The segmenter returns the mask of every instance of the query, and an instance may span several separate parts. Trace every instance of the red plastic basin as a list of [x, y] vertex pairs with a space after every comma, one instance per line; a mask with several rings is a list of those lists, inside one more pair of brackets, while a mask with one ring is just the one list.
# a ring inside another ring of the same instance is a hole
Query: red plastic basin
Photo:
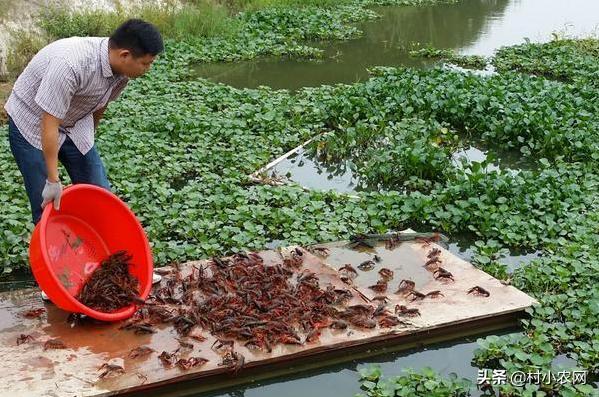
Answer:
[[60, 211], [55, 211], [52, 205], [47, 205], [43, 212], [41, 219], [34, 229], [29, 248], [29, 258], [33, 274], [40, 287], [58, 307], [67, 311], [85, 314], [93, 318], [104, 321], [116, 321], [128, 318], [136, 311], [136, 304], [108, 313], [94, 310], [80, 303], [75, 297], [91, 274], [107, 256], [121, 250], [125, 250], [132, 255], [130, 271], [140, 282], [140, 296], [143, 300], [149, 295], [152, 285], [153, 262], [150, 246], [142, 226], [134, 214], [125, 203], [112, 193], [100, 187], [84, 184], [76, 184], [64, 189], [61, 200]]

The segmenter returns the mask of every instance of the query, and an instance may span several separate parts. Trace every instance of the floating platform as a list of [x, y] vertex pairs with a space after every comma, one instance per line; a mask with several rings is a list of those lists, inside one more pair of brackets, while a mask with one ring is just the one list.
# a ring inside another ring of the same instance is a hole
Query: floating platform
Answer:
[[[397, 350], [510, 327], [516, 324], [525, 309], [537, 301], [511, 286], [502, 283], [434, 243], [419, 241], [402, 242], [391, 249], [382, 244], [357, 250], [347, 248], [347, 241], [301, 248], [303, 261], [299, 271], [306, 269], [317, 274], [321, 288], [331, 285], [351, 290], [353, 296], [347, 305], [370, 304], [376, 307], [381, 302], [374, 297], [384, 295], [388, 298], [387, 307], [392, 313], [397, 305], [418, 310], [419, 315], [412, 317], [399, 316], [405, 323], [387, 328], [362, 328], [351, 325], [342, 331], [323, 327], [319, 340], [298, 345], [277, 345], [269, 352], [247, 348], [236, 340], [234, 349], [245, 357], [244, 366], [236, 372], [221, 364], [222, 357], [211, 347], [217, 339], [206, 330], [202, 330], [204, 341], [179, 336], [171, 324], [156, 326], [156, 333], [138, 335], [131, 331], [119, 329], [122, 323], [113, 324], [90, 322], [72, 326], [67, 321], [68, 314], [50, 304], [42, 304], [38, 290], [29, 289], [0, 294], [0, 369], [3, 381], [0, 387], [0, 395], [65, 397], [83, 396], [141, 395], [150, 390], [164, 396], [196, 395], [201, 392], [253, 379], [271, 377], [371, 355], [376, 349]], [[163, 351], [172, 352], [180, 348], [180, 340], [193, 345], [187, 356], [200, 356], [208, 360], [203, 366], [184, 370], [178, 367], [166, 368], [158, 357]], [[296, 247], [259, 252], [266, 266], [281, 263], [286, 256], [296, 251]], [[378, 293], [369, 288], [381, 278], [379, 271], [382, 267], [394, 272], [386, 292]], [[426, 264], [430, 259], [432, 250], [436, 250], [442, 268], [451, 274], [451, 278], [438, 276]], [[358, 270], [351, 287], [342, 281], [340, 268], [348, 263]], [[395, 293], [403, 279], [414, 281], [414, 290], [424, 295]], [[179, 268], [181, 275], [187, 275], [210, 260], [184, 263]], [[131, 350], [145, 345], [154, 351], [142, 357], [130, 358]], [[24, 312], [43, 307], [44, 311], [38, 318], [25, 318]], [[125, 372], [105, 373], [104, 364], [119, 365]], [[51, 349], [46, 342], [55, 339], [62, 341], [67, 348]], [[166, 274], [162, 284], [170, 278]], [[482, 287], [469, 293], [473, 287]]]

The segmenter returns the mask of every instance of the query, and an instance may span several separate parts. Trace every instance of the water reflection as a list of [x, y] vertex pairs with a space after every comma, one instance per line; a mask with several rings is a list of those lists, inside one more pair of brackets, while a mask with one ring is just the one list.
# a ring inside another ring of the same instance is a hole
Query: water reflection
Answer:
[[3, 275], [0, 279], [0, 292], [4, 292], [13, 291], [26, 288], [31, 288], [37, 286], [34, 278], [31, 272], [27, 269], [19, 269], [14, 271], [8, 275]]
[[304, 187], [321, 190], [334, 190], [343, 193], [347, 193], [354, 192], [358, 190], [357, 186], [359, 182], [358, 176], [355, 176], [351, 168], [351, 161], [347, 160], [341, 163], [332, 164], [326, 165], [315, 159], [303, 149], [290, 156], [286, 159], [278, 163], [273, 169], [277, 174], [285, 176], [294, 182]]
[[551, 39], [554, 32], [565, 32], [572, 35], [586, 35], [599, 32], [599, 2], [591, 0], [481, 0], [465, 0], [455, 4], [449, 4], [426, 7], [388, 7], [375, 9], [383, 18], [361, 24], [364, 35], [359, 39], [340, 42], [315, 44], [325, 50], [326, 56], [323, 61], [306, 61], [277, 58], [264, 58], [243, 62], [224, 64], [203, 64], [196, 67], [196, 75], [237, 87], [254, 87], [265, 85], [275, 88], [297, 89], [301, 87], [342, 82], [349, 83], [368, 78], [367, 68], [378, 65], [424, 67], [432, 65], [432, 61], [410, 57], [406, 48], [415, 42], [440, 48], [451, 48], [463, 54], [491, 55], [498, 47], [522, 43], [527, 38], [533, 41], [546, 41]]
[[[302, 148], [276, 164], [268, 170], [280, 176], [284, 176], [290, 180], [306, 188], [318, 190], [334, 190], [341, 193], [349, 193], [362, 191], [401, 190], [402, 186], [382, 186], [369, 184], [367, 180], [360, 178], [359, 172], [356, 172], [354, 164], [350, 158], [339, 162], [324, 163], [320, 161], [307, 149]], [[473, 146], [469, 146], [458, 150], [452, 154], [452, 163], [460, 169], [475, 162], [486, 162], [485, 170], [489, 172], [503, 170], [507, 172], [517, 173], [520, 168], [532, 168], [532, 163], [523, 161], [515, 153], [503, 151], [490, 151]]]
[[414, 67], [427, 67], [434, 64], [434, 61], [410, 57], [406, 48], [414, 42], [428, 44], [441, 48], [452, 48], [459, 49], [476, 41], [488, 24], [488, 18], [502, 15], [509, 2], [505, 0], [488, 1], [474, 0], [466, 0], [456, 4], [445, 4], [432, 7], [387, 7], [375, 9], [383, 18], [363, 23], [360, 27], [364, 33], [360, 38], [343, 42], [314, 44], [325, 51], [325, 59], [321, 61], [312, 61], [285, 59], [275, 57], [228, 64], [203, 64], [196, 67], [196, 75], [238, 87], [254, 87], [265, 85], [275, 88], [297, 89], [301, 87], [342, 82], [354, 82], [368, 78], [367, 68], [377, 65], [402, 65]]
[[502, 46], [517, 44], [522, 42], [526, 39], [536, 42], [543, 42], [551, 40], [554, 33], [576, 36], [587, 36], [599, 33], [599, 2], [592, 0], [571, 0], [567, 1], [553, 0], [518, 0], [510, 1], [507, 7], [501, 12], [490, 14], [486, 20], [486, 25], [478, 38], [460, 49], [463, 54], [492, 55], [494, 50]]
[[[517, 269], [527, 265], [534, 260], [540, 258], [542, 255], [542, 251], [528, 250], [509, 248], [509, 254], [499, 259], [500, 263], [506, 266], [506, 272], [511, 273]], [[451, 242], [448, 246], [448, 250], [455, 255], [470, 263], [475, 255], [474, 244], [478, 238], [473, 235], [460, 235], [458, 236], [451, 236]]]

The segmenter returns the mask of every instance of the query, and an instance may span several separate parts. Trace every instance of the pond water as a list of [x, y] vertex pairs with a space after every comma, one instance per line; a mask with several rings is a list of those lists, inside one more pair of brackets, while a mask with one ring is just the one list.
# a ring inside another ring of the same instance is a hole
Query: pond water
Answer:
[[[541, 251], [530, 251], [515, 249], [510, 249], [508, 254], [500, 259], [499, 260], [500, 263], [506, 266], [506, 272], [511, 273], [517, 269], [525, 266], [534, 260], [539, 258], [543, 255]], [[452, 236], [447, 250], [469, 263], [475, 254], [475, 250], [473, 249], [475, 241], [478, 240], [475, 236], [469, 235], [462, 235], [458, 236]]]
[[14, 271], [7, 275], [3, 275], [0, 279], [0, 292], [4, 292], [27, 288], [32, 288], [37, 286], [37, 285], [30, 271], [23, 269]]
[[[294, 89], [325, 84], [348, 83], [368, 79], [366, 68], [377, 65], [399, 65], [422, 68], [432, 66], [435, 62], [412, 58], [402, 48], [416, 42], [440, 48], [451, 48], [462, 54], [492, 55], [500, 46], [522, 43], [526, 39], [533, 41], [548, 41], [554, 32], [578, 36], [596, 34], [599, 24], [599, 2], [590, 0], [465, 0], [458, 4], [427, 7], [402, 7], [377, 9], [383, 18], [360, 25], [365, 34], [360, 39], [319, 45], [326, 51], [325, 60], [316, 62], [268, 58], [232, 64], [199, 65], [196, 69], [196, 75], [237, 87], [254, 87], [265, 85], [275, 88]], [[430, 366], [444, 374], [452, 372], [475, 381], [477, 370], [469, 364], [477, 347], [475, 337], [408, 351], [382, 354], [374, 358], [356, 360], [334, 366], [265, 381], [257, 381], [247, 385], [208, 394], [212, 396], [291, 396], [322, 395], [323, 390], [334, 391], [334, 395], [350, 396], [360, 392], [357, 369], [369, 364], [380, 364], [385, 374], [390, 376], [399, 374], [404, 367], [420, 368]], [[301, 149], [272, 168], [278, 175], [287, 175], [295, 182], [310, 189], [332, 189], [346, 193], [359, 191], [359, 178], [352, 172], [349, 160], [335, 164], [321, 164]], [[510, 251], [509, 255], [501, 260], [510, 272], [539, 257], [541, 252], [526, 252]], [[503, 169], [516, 171], [529, 166], [521, 162], [517, 155], [493, 152], [498, 162], [489, 166], [489, 170]], [[454, 153], [453, 158], [457, 165], [461, 156], [468, 162], [487, 160], [489, 149], [477, 144]], [[450, 251], [466, 260], [471, 259], [473, 238], [456, 239], [449, 246]], [[567, 367], [575, 366], [575, 360], [560, 356], [554, 361]]]
[[[318, 190], [333, 190], [343, 193], [352, 193], [360, 191], [388, 189], [397, 190], [397, 186], [378, 186], [372, 187], [361, 183], [359, 174], [352, 169], [352, 162], [349, 158], [341, 162], [329, 163], [324, 163], [318, 160], [308, 149], [298, 148], [295, 152], [278, 162], [267, 170], [267, 174], [281, 176], [306, 188]], [[502, 170], [515, 173], [520, 169], [534, 168], [532, 164], [523, 161], [513, 152], [499, 152], [493, 151], [496, 160], [490, 162], [485, 168], [488, 172]], [[462, 160], [467, 164], [475, 162], [482, 162], [488, 160], [489, 151], [475, 146], [469, 146], [452, 153], [452, 162], [457, 167], [463, 167]]]
[[195, 75], [237, 87], [254, 87], [265, 85], [274, 88], [297, 89], [301, 87], [343, 82], [350, 83], [368, 78], [367, 68], [378, 65], [421, 67], [431, 66], [435, 62], [410, 57], [406, 48], [413, 43], [420, 43], [438, 48], [450, 48], [464, 54], [492, 55], [495, 50], [502, 46], [522, 43], [527, 38], [534, 42], [551, 40], [553, 31], [579, 36], [597, 33], [599, 28], [599, 2], [591, 0], [463, 0], [456, 4], [440, 5], [429, 7], [399, 7], [375, 8], [382, 18], [361, 24], [364, 35], [357, 40], [316, 44], [326, 52], [325, 59], [318, 61], [307, 61], [273, 58], [263, 58], [243, 62], [207, 64], [198, 65], [195, 69]]
[[[232, 64], [212, 64], [202, 65], [197, 68], [198, 75], [238, 87], [255, 87], [259, 85], [291, 89], [340, 82], [352, 82], [368, 78], [366, 68], [376, 65], [400, 65], [412, 67], [426, 67], [433, 65], [434, 61], [411, 58], [403, 48], [414, 42], [428, 44], [440, 48], [452, 48], [463, 54], [491, 55], [500, 46], [522, 43], [526, 38], [536, 42], [549, 40], [554, 32], [582, 36], [599, 33], [599, 2], [581, 0], [565, 3], [559, 0], [484, 1], [480, 0], [465, 0], [457, 4], [428, 7], [390, 7], [377, 9], [383, 18], [362, 24], [364, 36], [356, 40], [331, 43], [322, 46], [329, 56], [323, 61], [316, 62], [278, 59], [262, 59]], [[286, 175], [290, 180], [310, 189], [333, 190], [343, 193], [382, 188], [396, 190], [397, 187], [363, 186], [358, 175], [352, 171], [350, 159], [334, 164], [323, 164], [301, 149], [270, 169], [279, 175]], [[496, 159], [485, 168], [489, 171], [502, 169], [509, 172], [533, 168], [534, 164], [522, 160], [518, 151], [509, 152], [486, 146], [481, 142], [475, 142], [470, 146], [453, 153], [452, 159], [456, 166], [461, 166], [460, 157], [468, 163], [484, 161], [491, 151]]]

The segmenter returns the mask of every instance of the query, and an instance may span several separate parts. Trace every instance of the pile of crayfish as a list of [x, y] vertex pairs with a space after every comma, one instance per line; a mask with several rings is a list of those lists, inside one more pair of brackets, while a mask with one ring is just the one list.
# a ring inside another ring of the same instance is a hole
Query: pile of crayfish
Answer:
[[388, 327], [404, 323], [383, 308], [365, 304], [348, 305], [354, 296], [350, 289], [336, 288], [332, 285], [321, 287], [318, 276], [306, 269], [302, 269], [306, 252], [298, 247], [279, 263], [266, 265], [261, 256], [255, 253], [238, 253], [228, 258], [213, 258], [203, 267], [194, 266], [190, 274], [184, 277], [177, 269], [154, 291], [128, 324], [123, 327], [140, 333], [153, 332], [152, 325], [170, 322], [180, 335], [201, 340], [200, 329], [205, 330], [217, 337], [219, 342], [236, 340], [247, 348], [269, 352], [278, 344], [301, 345], [318, 341], [323, 328], [343, 330], [350, 325], [363, 328]]
[[85, 283], [77, 297], [81, 303], [95, 310], [106, 312], [110, 312], [130, 305], [135, 302], [140, 303], [144, 303], [139, 297], [139, 283], [137, 279], [129, 273], [130, 262], [133, 257], [125, 251], [118, 251], [105, 259]]

